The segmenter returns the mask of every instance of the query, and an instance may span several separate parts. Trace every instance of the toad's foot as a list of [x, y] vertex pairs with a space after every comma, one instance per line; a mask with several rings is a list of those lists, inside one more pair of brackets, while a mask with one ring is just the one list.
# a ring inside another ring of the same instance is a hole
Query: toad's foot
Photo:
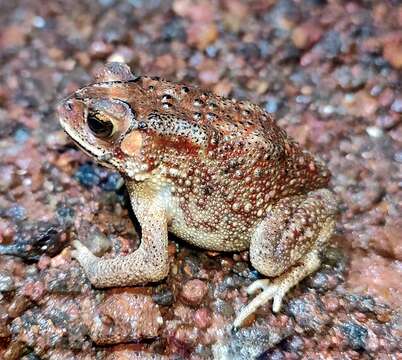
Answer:
[[317, 270], [320, 265], [320, 259], [316, 250], [312, 250], [310, 253], [306, 254], [299, 264], [276, 278], [271, 282], [267, 279], [257, 280], [248, 287], [247, 292], [251, 295], [261, 288], [262, 292], [258, 295], [247, 305], [243, 308], [235, 320], [233, 324], [235, 328], [241, 327], [246, 319], [257, 310], [257, 308], [265, 304], [270, 300], [273, 299], [273, 304], [272, 308], [273, 312], [279, 312], [281, 307], [283, 298], [287, 292], [308, 275]]
[[245, 320], [252, 314], [261, 306], [265, 304], [270, 300], [273, 299], [273, 311], [277, 312], [281, 309], [282, 300], [284, 296], [289, 289], [285, 283], [279, 281], [275, 281], [270, 284], [270, 280], [266, 279], [262, 279], [256, 281], [247, 288], [248, 294], [254, 294], [257, 290], [261, 289], [263, 291], [258, 295], [247, 305], [242, 309], [240, 313], [236, 318], [233, 324], [234, 328], [238, 328], [242, 326]]

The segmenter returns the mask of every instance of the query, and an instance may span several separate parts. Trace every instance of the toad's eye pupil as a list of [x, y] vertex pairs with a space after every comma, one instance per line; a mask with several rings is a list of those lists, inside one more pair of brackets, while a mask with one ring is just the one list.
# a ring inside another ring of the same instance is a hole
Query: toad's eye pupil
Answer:
[[94, 114], [89, 113], [87, 117], [87, 123], [89, 128], [94, 135], [100, 138], [106, 138], [112, 135], [113, 131], [113, 123], [110, 121], [105, 121], [101, 120]]

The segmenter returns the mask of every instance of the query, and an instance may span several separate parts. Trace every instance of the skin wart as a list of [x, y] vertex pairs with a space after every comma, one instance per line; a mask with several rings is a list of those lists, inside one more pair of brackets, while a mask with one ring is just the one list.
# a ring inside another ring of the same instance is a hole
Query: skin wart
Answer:
[[241, 310], [234, 322], [234, 327], [240, 327], [257, 308], [272, 299], [274, 312], [279, 312], [283, 298], [287, 291], [320, 267], [320, 253], [325, 247], [334, 229], [337, 206], [333, 193], [327, 189], [330, 174], [324, 164], [305, 151], [276, 124], [272, 117], [259, 107], [247, 102], [226, 99], [192, 87], [172, 83], [155, 78], [134, 76], [125, 64], [108, 63], [97, 76], [96, 82], [77, 91], [59, 106], [59, 116], [62, 127], [79, 147], [101, 164], [116, 170], [124, 177], [133, 209], [142, 228], [141, 246], [130, 255], [106, 259], [96, 257], [80, 241], [75, 241], [73, 255], [81, 265], [93, 285], [97, 287], [126, 286], [158, 281], [166, 277], [168, 272], [168, 231], [203, 249], [219, 251], [237, 251], [249, 249], [251, 265], [268, 278], [255, 281], [247, 290], [249, 294], [259, 293]]

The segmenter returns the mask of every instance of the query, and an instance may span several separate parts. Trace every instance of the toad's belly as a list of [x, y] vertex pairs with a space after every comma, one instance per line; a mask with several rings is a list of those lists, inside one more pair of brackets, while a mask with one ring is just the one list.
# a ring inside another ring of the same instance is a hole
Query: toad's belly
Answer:
[[180, 238], [194, 245], [205, 249], [217, 251], [241, 251], [249, 248], [250, 240], [253, 229], [253, 226], [233, 217], [225, 215], [225, 211], [214, 211], [214, 206], [208, 203], [201, 209], [192, 198], [188, 199], [184, 205], [180, 203], [180, 199], [172, 195], [169, 187], [166, 187], [161, 193], [163, 201], [169, 217], [169, 226], [168, 230]]
[[202, 248], [215, 251], [239, 251], [248, 249], [250, 242], [250, 231], [237, 231], [234, 229], [231, 231], [225, 230], [224, 226], [216, 228], [210, 231], [202, 228], [188, 225], [181, 213], [177, 214], [172, 220], [169, 227], [169, 231], [185, 241]]

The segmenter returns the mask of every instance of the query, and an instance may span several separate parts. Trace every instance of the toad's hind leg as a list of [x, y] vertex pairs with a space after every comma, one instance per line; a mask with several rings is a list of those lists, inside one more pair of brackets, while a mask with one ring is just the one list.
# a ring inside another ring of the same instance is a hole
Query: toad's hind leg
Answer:
[[267, 279], [259, 280], [250, 285], [247, 290], [250, 295], [259, 290], [263, 290], [248, 305], [241, 310], [234, 323], [234, 327], [240, 327], [248, 316], [255, 312], [258, 307], [273, 299], [273, 312], [279, 312], [282, 300], [287, 292], [304, 278], [319, 268], [320, 264], [319, 252], [327, 242], [331, 235], [335, 225], [336, 201], [334, 195], [328, 190], [323, 189], [308, 193], [306, 196], [300, 196], [284, 199], [275, 206], [270, 213], [257, 228], [252, 238], [250, 246], [250, 259], [253, 266], [264, 275], [276, 278], [271, 281]]

